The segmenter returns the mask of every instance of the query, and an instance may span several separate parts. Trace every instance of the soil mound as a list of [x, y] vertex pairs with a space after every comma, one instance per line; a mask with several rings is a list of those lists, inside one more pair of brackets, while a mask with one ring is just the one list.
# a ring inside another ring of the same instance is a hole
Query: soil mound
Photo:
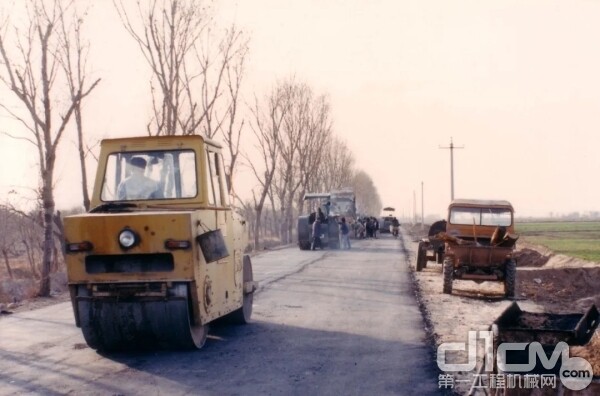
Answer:
[[518, 267], [540, 267], [546, 264], [550, 259], [551, 255], [545, 255], [536, 250], [532, 248], [527, 247], [517, 250], [515, 253], [515, 257]]

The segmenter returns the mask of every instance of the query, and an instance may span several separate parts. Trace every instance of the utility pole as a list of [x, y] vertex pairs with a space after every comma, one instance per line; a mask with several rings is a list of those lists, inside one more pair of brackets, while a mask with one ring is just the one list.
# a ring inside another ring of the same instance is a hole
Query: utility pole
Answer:
[[450, 149], [450, 161], [451, 181], [451, 200], [454, 200], [454, 179], [453, 160], [453, 153], [454, 149], [461, 149], [465, 147], [463, 146], [459, 146], [461, 147], [454, 146], [453, 141], [451, 136], [451, 142], [449, 147], [443, 147], [441, 146], [438, 148], [443, 149]]
[[417, 193], [414, 189], [413, 192], [413, 224], [417, 224]]
[[421, 182], [421, 229], [425, 228], [424, 227], [424, 184], [425, 183]]

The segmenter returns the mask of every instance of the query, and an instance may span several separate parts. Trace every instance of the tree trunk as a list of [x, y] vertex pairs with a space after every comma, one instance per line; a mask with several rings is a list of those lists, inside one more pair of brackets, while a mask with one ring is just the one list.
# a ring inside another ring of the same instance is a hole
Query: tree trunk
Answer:
[[259, 249], [260, 245], [259, 244], [259, 238], [261, 225], [261, 221], [262, 207], [260, 208], [256, 208], [256, 220], [254, 230], [254, 249], [255, 251]]
[[293, 239], [293, 234], [294, 224], [293, 219], [294, 209], [293, 205], [294, 201], [294, 197], [295, 191], [290, 193], [288, 199], [286, 213], [286, 233], [287, 239], [286, 243], [292, 243]]
[[57, 272], [59, 267], [58, 250], [55, 244], [53, 244], [52, 266], [51, 271], [52, 273]]
[[285, 222], [281, 221], [280, 220], [278, 229], [279, 228], [278, 232], [280, 241], [285, 244], [286, 242], [287, 244], [287, 240], [285, 232], [286, 229]]
[[269, 218], [268, 227], [264, 227], [269, 230], [269, 237], [274, 238], [278, 237], [278, 231], [276, 226], [277, 222], [276, 218], [275, 213], [271, 211], [271, 214]]
[[294, 238], [294, 234], [293, 217], [293, 213], [291, 212], [289, 213], [288, 222], [288, 243], [292, 243], [292, 242]]
[[263, 240], [268, 237], [272, 237], [274, 235], [273, 230], [273, 226], [272, 213], [268, 211], [263, 210], [261, 218], [262, 230], [262, 236]]
[[48, 297], [50, 294], [50, 274], [52, 266], [52, 260], [54, 244], [54, 215], [55, 205], [52, 186], [52, 173], [53, 165], [48, 160], [47, 171], [43, 177], [42, 197], [43, 205], [43, 221], [44, 235], [42, 261], [42, 267], [40, 285], [38, 293], [39, 297]]
[[61, 212], [57, 211], [54, 217], [54, 225], [56, 226], [57, 232], [54, 233], [59, 241], [61, 248], [61, 255], [64, 263], [65, 262], [66, 262], [65, 256], [66, 248], [66, 241], [64, 233], [64, 225], [62, 219]]
[[75, 110], [75, 115], [77, 128], [78, 140], [78, 145], [79, 157], [82, 180], [82, 187], [83, 203], [86, 213], [90, 208], [90, 200], [88, 190], [88, 186], [86, 170], [85, 159], [85, 153], [83, 141], [82, 121], [81, 112], [81, 108], [79, 104]]
[[23, 240], [23, 244], [25, 245], [28, 261], [32, 275], [37, 279], [40, 277], [35, 264], [35, 252], [34, 250], [26, 240]]
[[10, 264], [8, 255], [7, 250], [3, 249], [2, 252], [2, 253], [4, 257], [5, 263], [9, 276], [11, 280], [14, 279], [14, 278]]

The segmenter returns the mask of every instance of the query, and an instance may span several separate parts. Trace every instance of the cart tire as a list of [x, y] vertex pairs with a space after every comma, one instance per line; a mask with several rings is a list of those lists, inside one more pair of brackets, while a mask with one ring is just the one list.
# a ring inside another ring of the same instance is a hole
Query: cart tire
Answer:
[[417, 272], [423, 271], [421, 270], [426, 267], [426, 251], [423, 247], [423, 243], [421, 241], [418, 246], [417, 256], [416, 267]]
[[454, 263], [452, 257], [445, 257], [443, 263], [443, 294], [452, 294], [452, 287], [453, 277]]
[[444, 256], [444, 251], [445, 250], [441, 249], [437, 252], [436, 256], [437, 260], [436, 260], [438, 264], [443, 264]]
[[513, 259], [507, 259], [505, 266], [505, 277], [504, 281], [505, 295], [508, 298], [515, 298], [516, 276], [516, 261]]

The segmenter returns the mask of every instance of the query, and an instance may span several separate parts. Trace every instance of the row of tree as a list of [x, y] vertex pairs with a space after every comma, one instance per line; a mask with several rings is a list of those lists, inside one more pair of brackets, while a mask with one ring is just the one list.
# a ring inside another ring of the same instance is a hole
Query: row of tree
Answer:
[[[88, 83], [85, 73], [86, 46], [82, 40], [81, 29], [83, 21], [72, 3], [57, 1], [50, 3], [42, 1], [24, 2], [28, 17], [24, 23], [19, 20], [13, 24], [9, 17], [14, 10], [3, 8], [0, 23], [0, 80], [13, 95], [10, 99], [0, 101], [0, 107], [21, 123], [23, 132], [17, 135], [5, 131], [1, 132], [17, 139], [22, 139], [32, 144], [37, 154], [40, 177], [38, 191], [41, 215], [31, 217], [39, 220], [43, 228], [41, 268], [40, 295], [48, 296], [50, 292], [50, 272], [58, 257], [55, 241], [55, 226], [56, 216], [54, 190], [54, 173], [58, 148], [69, 125], [74, 118], [79, 139], [80, 152], [84, 152], [83, 145], [82, 102], [99, 83], [100, 79]], [[11, 106], [15, 98], [22, 106]], [[82, 196], [87, 200], [87, 190]]]
[[[13, 268], [13, 259], [17, 257], [25, 257], [29, 276], [39, 279], [41, 272], [39, 266], [43, 245], [43, 233], [38, 223], [33, 219], [27, 216], [8, 210], [4, 208], [0, 208], [0, 251], [2, 255], [2, 260], [9, 278], [13, 279], [19, 275], [17, 272], [23, 272]], [[58, 268], [58, 245], [55, 245], [56, 252], [55, 259], [52, 264], [53, 269]]]
[[252, 200], [244, 202], [244, 207], [247, 217], [250, 211], [256, 212], [252, 217], [254, 247], [258, 248], [260, 244], [261, 216], [266, 204], [270, 209], [276, 223], [280, 225], [278, 236], [283, 243], [290, 243], [295, 235], [295, 219], [304, 210], [303, 199], [306, 192], [325, 192], [349, 188], [356, 191], [359, 211], [369, 214], [377, 214], [381, 209], [381, 201], [372, 180], [366, 173], [355, 168], [355, 159], [348, 146], [334, 134], [331, 119], [331, 107], [326, 95], [316, 95], [307, 84], [290, 79], [278, 83], [269, 95], [263, 100], [256, 99], [252, 111], [251, 128], [257, 143], [255, 148], [262, 161], [247, 161], [260, 185], [259, 190], [253, 190]]
[[[215, 25], [211, 3], [203, 0], [152, 0], [141, 2], [113, 0], [113, 6], [125, 29], [137, 44], [152, 73], [149, 85], [152, 115], [146, 124], [148, 135], [199, 134], [224, 141], [228, 161], [227, 178], [231, 187], [237, 170], [244, 157], [259, 185], [251, 199], [240, 205], [241, 210], [253, 212], [254, 245], [260, 246], [261, 213], [268, 207], [281, 225], [279, 236], [286, 243], [293, 238], [294, 218], [302, 208], [302, 196], [309, 191], [326, 191], [343, 187], [354, 188], [364, 213], [377, 213], [382, 206], [370, 176], [354, 168], [354, 156], [348, 148], [333, 132], [330, 103], [325, 95], [316, 95], [308, 85], [292, 79], [275, 83], [273, 90], [262, 98], [255, 94], [251, 105], [244, 104], [242, 96], [246, 59], [249, 49], [249, 37], [234, 25], [222, 30]], [[90, 202], [86, 174], [86, 157], [95, 143], [85, 134], [83, 102], [102, 81], [99, 77], [90, 77], [88, 58], [92, 45], [85, 37], [88, 9], [81, 9], [82, 2], [71, 0], [28, 0], [17, 5], [26, 7], [27, 18], [11, 20], [10, 16], [19, 14], [7, 7], [0, 9], [0, 81], [13, 96], [1, 96], [0, 107], [22, 125], [21, 132], [0, 130], [3, 134], [30, 142], [36, 153], [39, 167], [38, 214], [24, 216], [36, 220], [42, 230], [40, 284], [39, 294], [46, 297], [50, 291], [49, 274], [58, 258], [56, 238], [60, 239], [61, 227], [54, 196], [56, 153], [66, 134], [73, 132], [77, 138], [80, 169], [82, 206], [89, 211]], [[245, 151], [240, 147], [255, 147]], [[14, 214], [19, 208], [11, 207]]]

